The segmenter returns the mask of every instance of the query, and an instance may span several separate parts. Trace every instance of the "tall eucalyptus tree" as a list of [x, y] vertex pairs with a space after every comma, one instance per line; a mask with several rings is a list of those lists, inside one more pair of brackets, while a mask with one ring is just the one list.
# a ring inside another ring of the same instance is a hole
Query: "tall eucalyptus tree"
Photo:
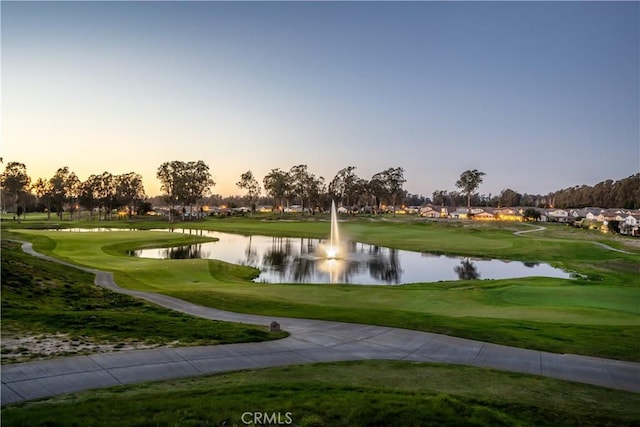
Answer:
[[287, 171], [283, 171], [278, 168], [274, 168], [263, 178], [263, 183], [266, 194], [274, 198], [274, 207], [280, 206], [281, 208], [288, 204], [288, 200], [287, 198], [290, 193], [291, 183], [291, 179], [289, 174]]
[[258, 182], [255, 178], [251, 170], [249, 170], [242, 174], [240, 180], [236, 184], [239, 188], [247, 190], [247, 196], [251, 205], [251, 212], [254, 213], [256, 209], [255, 201], [259, 196], [261, 190], [260, 186]]
[[32, 191], [34, 192], [39, 203], [43, 203], [46, 208], [47, 212], [47, 220], [50, 220], [51, 206], [52, 202], [51, 191], [51, 186], [49, 180], [38, 178], [32, 186]]
[[395, 210], [396, 201], [402, 190], [403, 184], [407, 181], [404, 177], [404, 169], [400, 166], [395, 168], [389, 168], [376, 174], [372, 177], [376, 190], [381, 198], [387, 197], [391, 204], [393, 213], [394, 217], [396, 209]]
[[460, 179], [456, 183], [456, 187], [460, 188], [467, 196], [467, 203], [468, 213], [472, 212], [470, 208], [471, 204], [471, 195], [479, 186], [483, 181], [483, 176], [486, 174], [475, 169], [473, 170], [468, 170], [464, 172], [460, 175]]
[[3, 191], [9, 194], [12, 198], [14, 206], [14, 211], [17, 215], [17, 219], [19, 222], [21, 214], [24, 210], [23, 206], [19, 204], [21, 196], [22, 196], [28, 192], [29, 187], [31, 180], [27, 173], [25, 164], [18, 162], [9, 162], [4, 171], [0, 176], [0, 185]]
[[169, 222], [173, 223], [174, 219], [173, 215], [174, 207], [178, 201], [178, 195], [181, 190], [182, 183], [184, 180], [183, 176], [184, 170], [184, 162], [178, 161], [163, 162], [159, 167], [156, 174], [161, 183], [161, 190], [165, 192], [165, 199], [169, 205]]
[[127, 208], [128, 216], [131, 217], [136, 210], [136, 208], [146, 197], [141, 175], [134, 172], [124, 173], [115, 177], [116, 198], [118, 206], [123, 206]]

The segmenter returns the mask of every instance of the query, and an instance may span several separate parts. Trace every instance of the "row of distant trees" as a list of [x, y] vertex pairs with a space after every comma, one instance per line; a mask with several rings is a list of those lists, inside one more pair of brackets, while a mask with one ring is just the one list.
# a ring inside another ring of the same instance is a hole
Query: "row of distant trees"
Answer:
[[607, 180], [601, 182], [593, 186], [582, 185], [559, 190], [552, 194], [551, 200], [555, 207], [587, 207], [591, 206], [608, 207], [615, 207], [631, 209], [640, 209], [640, 173], [628, 177], [617, 181]]
[[[435, 190], [431, 199], [407, 192], [403, 187], [406, 181], [403, 167], [387, 168], [366, 179], [357, 175], [355, 166], [348, 166], [339, 170], [328, 183], [324, 177], [314, 175], [305, 164], [293, 166], [289, 170], [273, 169], [263, 178], [262, 185], [250, 170], [241, 174], [237, 187], [247, 193], [243, 196], [236, 196], [225, 198], [211, 194], [215, 185], [208, 165], [202, 160], [188, 162], [178, 161], [165, 162], [158, 167], [156, 175], [164, 193], [160, 200], [170, 206], [171, 221], [180, 206], [182, 212], [198, 210], [203, 203], [250, 205], [254, 210], [257, 202], [284, 208], [291, 204], [301, 205], [304, 211], [313, 213], [315, 207], [327, 208], [332, 200], [347, 208], [364, 206], [377, 207], [387, 203], [393, 210], [398, 205], [419, 206], [430, 202], [451, 207], [470, 206], [582, 207], [586, 206], [640, 208], [640, 173], [618, 181], [607, 180], [593, 186], [577, 186], [544, 195], [522, 194], [507, 188], [497, 195], [476, 193], [486, 173], [474, 169], [463, 172], [456, 184], [457, 191]], [[83, 182], [67, 167], [59, 168], [51, 178], [38, 178], [32, 182], [25, 165], [18, 162], [9, 162], [0, 176], [3, 208], [9, 207], [19, 218], [27, 205], [37, 205], [42, 210], [62, 216], [63, 210], [70, 212], [72, 219], [82, 206], [93, 216], [96, 210], [100, 219], [110, 219], [114, 210], [123, 210], [126, 214], [143, 213], [151, 207], [143, 186], [142, 177], [134, 172], [117, 175], [107, 172], [91, 175]]]
[[146, 198], [141, 176], [134, 172], [117, 175], [106, 172], [89, 176], [85, 181], [81, 181], [75, 173], [71, 171], [66, 166], [58, 169], [51, 178], [38, 178], [33, 182], [27, 173], [25, 164], [17, 162], [9, 162], [0, 178], [3, 195], [3, 210], [7, 198], [11, 201], [18, 220], [24, 211], [24, 207], [30, 197], [35, 197], [37, 201], [48, 213], [48, 218], [53, 211], [61, 218], [65, 207], [72, 217], [83, 207], [90, 212], [91, 217], [96, 209], [100, 218], [110, 219], [113, 210], [124, 208], [130, 216], [139, 209]]
[[[406, 181], [403, 167], [395, 167], [389, 168], [375, 174], [368, 180], [361, 178], [355, 172], [356, 166], [349, 166], [340, 170], [331, 181], [326, 182], [323, 176], [318, 177], [309, 171], [307, 165], [295, 165], [288, 171], [277, 168], [272, 170], [264, 177], [263, 182], [265, 193], [274, 200], [275, 205], [283, 207], [287, 206], [291, 201], [296, 202], [305, 210], [312, 212], [314, 207], [327, 204], [329, 200], [335, 200], [338, 204], [349, 207], [358, 206], [381, 206], [384, 202], [394, 207], [401, 196], [405, 194], [403, 186]], [[254, 178], [253, 187], [253, 195], [260, 188]], [[242, 188], [246, 188], [242, 181], [237, 184]]]
[[[7, 201], [19, 219], [29, 201], [35, 198], [37, 204], [49, 213], [55, 212], [61, 219], [63, 211], [69, 211], [72, 219], [81, 207], [89, 211], [91, 216], [97, 210], [100, 219], [110, 219], [114, 210], [123, 209], [129, 215], [149, 208], [141, 176], [134, 172], [118, 175], [107, 172], [92, 175], [82, 182], [68, 167], [59, 168], [51, 178], [38, 178], [33, 183], [25, 164], [11, 161], [0, 176], [3, 198], [3, 209]], [[408, 194], [402, 188], [405, 182], [404, 169], [400, 167], [390, 168], [373, 175], [370, 180], [364, 180], [355, 174], [356, 167], [350, 166], [339, 171], [329, 183], [309, 171], [307, 165], [297, 165], [288, 170], [273, 169], [263, 178], [263, 189], [250, 170], [242, 174], [236, 185], [247, 192], [246, 196], [254, 208], [263, 190], [276, 206], [287, 206], [291, 203], [299, 203], [306, 212], [313, 213], [316, 206], [325, 206], [332, 198], [348, 206], [363, 204], [380, 206], [383, 202], [394, 206]], [[209, 166], [202, 160], [188, 162], [178, 161], [165, 162], [158, 167], [156, 175], [160, 182], [163, 193], [163, 201], [169, 205], [170, 220], [174, 220], [174, 214], [180, 206], [183, 213], [198, 211], [202, 202], [209, 196], [215, 183], [212, 178]], [[427, 198], [412, 196], [420, 202], [426, 202]]]
[[[603, 181], [593, 186], [584, 185], [571, 187], [546, 194], [534, 194], [520, 193], [509, 188], [503, 190], [498, 194], [484, 194], [474, 193], [470, 195], [470, 204], [474, 206], [502, 207], [509, 206], [515, 206], [549, 208], [575, 208], [590, 207], [613, 208], [640, 209], [640, 173], [616, 181], [610, 180]], [[437, 190], [432, 193], [431, 201], [435, 204], [451, 206], [463, 206], [467, 204], [467, 198], [463, 192], [441, 190]]]
[[[253, 211], [263, 189], [274, 205], [283, 209], [291, 203], [298, 203], [304, 211], [314, 214], [315, 207], [325, 205], [329, 199], [334, 198], [350, 207], [359, 203], [380, 205], [385, 200], [394, 206], [403, 189], [404, 180], [404, 169], [400, 167], [387, 169], [376, 174], [369, 180], [360, 179], [354, 171], [357, 167], [350, 166], [339, 171], [331, 182], [326, 183], [324, 177], [317, 176], [310, 171], [307, 165], [302, 164], [294, 166], [288, 170], [272, 169], [264, 178], [261, 186], [251, 170], [241, 174], [240, 179], [235, 185], [246, 191], [246, 196]], [[168, 204], [171, 212], [176, 205], [181, 204], [184, 212], [189, 206], [189, 212], [193, 212], [193, 207], [199, 208], [198, 204], [208, 195], [215, 184], [211, 178], [208, 167], [203, 161], [191, 162], [172, 161], [164, 163], [158, 168], [157, 177], [160, 181], [165, 200]]]
[[212, 178], [208, 165], [202, 160], [188, 162], [178, 161], [165, 162], [159, 166], [156, 176], [161, 181], [161, 189], [165, 194], [165, 200], [169, 205], [169, 221], [173, 222], [173, 216], [174, 206], [181, 205], [183, 213], [189, 205], [189, 213], [193, 212], [193, 205], [197, 206], [204, 196], [208, 194], [215, 183]]

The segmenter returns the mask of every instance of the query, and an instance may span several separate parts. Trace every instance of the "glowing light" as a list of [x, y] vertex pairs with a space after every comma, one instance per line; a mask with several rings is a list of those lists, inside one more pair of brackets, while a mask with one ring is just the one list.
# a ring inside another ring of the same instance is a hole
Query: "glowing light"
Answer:
[[327, 258], [331, 259], [335, 259], [337, 256], [337, 248], [333, 247], [334, 246], [330, 246], [326, 248], [326, 252]]

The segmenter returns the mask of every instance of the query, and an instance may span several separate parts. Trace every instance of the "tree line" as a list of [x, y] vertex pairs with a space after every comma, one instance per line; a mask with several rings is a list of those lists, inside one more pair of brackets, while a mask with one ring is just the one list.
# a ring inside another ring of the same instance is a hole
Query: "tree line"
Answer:
[[[112, 211], [122, 209], [126, 214], [143, 213], [151, 208], [143, 186], [142, 177], [134, 172], [117, 175], [107, 172], [92, 175], [82, 182], [67, 166], [58, 169], [51, 178], [38, 178], [33, 184], [25, 164], [18, 162], [9, 162], [1, 176], [3, 210], [7, 201], [19, 220], [27, 205], [36, 205], [47, 211], [49, 218], [53, 211], [61, 218], [64, 211], [69, 212], [72, 220], [81, 207], [89, 211], [92, 219], [96, 210], [100, 219], [111, 219]], [[384, 203], [394, 206], [408, 195], [402, 188], [405, 182], [404, 169], [400, 167], [389, 168], [373, 175], [369, 181], [355, 175], [356, 166], [350, 166], [339, 171], [328, 184], [324, 178], [311, 173], [307, 166], [300, 164], [287, 170], [273, 169], [263, 178], [262, 187], [250, 170], [242, 174], [236, 185], [247, 192], [246, 197], [254, 210], [263, 188], [267, 197], [271, 199], [274, 207], [282, 209], [296, 203], [302, 207], [303, 212], [314, 213], [317, 207], [326, 208], [332, 199], [345, 206], [373, 205], [379, 207]], [[212, 178], [209, 166], [202, 160], [185, 162], [181, 161], [166, 161], [157, 168], [156, 178], [161, 182], [161, 200], [169, 206], [170, 222], [178, 214], [192, 214], [199, 211], [216, 184]], [[421, 196], [409, 195], [424, 204], [429, 200]]]
[[[458, 191], [435, 190], [431, 198], [409, 193], [403, 187], [406, 181], [403, 167], [391, 167], [376, 173], [368, 179], [358, 176], [354, 165], [339, 170], [329, 182], [324, 177], [313, 174], [305, 164], [296, 165], [287, 170], [274, 168], [263, 177], [262, 186], [251, 170], [241, 173], [237, 188], [247, 191], [245, 195], [224, 198], [211, 192], [215, 185], [208, 165], [202, 161], [171, 161], [162, 163], [157, 169], [156, 178], [160, 181], [163, 194], [159, 199], [169, 206], [170, 220], [174, 220], [175, 215], [199, 212], [204, 204], [221, 205], [226, 201], [244, 206], [249, 205], [254, 212], [258, 203], [271, 204], [276, 209], [284, 210], [292, 204], [298, 204], [303, 212], [314, 213], [316, 208], [327, 209], [333, 199], [340, 205], [353, 210], [366, 208], [378, 213], [385, 203], [394, 214], [397, 205], [420, 206], [429, 203], [451, 207], [475, 206], [574, 207], [596, 206], [604, 208], [619, 207], [634, 209], [640, 208], [640, 173], [618, 181], [606, 180], [591, 187], [585, 185], [572, 187], [543, 195], [522, 194], [508, 188], [496, 195], [476, 193], [486, 173], [474, 169], [463, 172], [455, 185]], [[134, 172], [117, 175], [107, 172], [91, 175], [83, 182], [66, 166], [58, 169], [51, 178], [39, 178], [32, 182], [23, 163], [9, 162], [0, 176], [3, 208], [9, 207], [20, 218], [26, 207], [47, 211], [49, 216], [54, 212], [61, 218], [63, 211], [69, 212], [72, 219], [82, 207], [88, 211], [91, 217], [97, 212], [99, 219], [111, 219], [113, 210], [120, 210], [129, 216], [151, 210], [151, 203], [145, 192], [141, 175]]]
[[111, 219], [112, 211], [116, 209], [125, 208], [130, 217], [139, 208], [146, 198], [141, 175], [134, 172], [117, 175], [107, 172], [99, 174], [93, 174], [83, 181], [66, 166], [58, 169], [51, 178], [39, 178], [33, 183], [26, 171], [26, 167], [23, 163], [15, 162], [9, 162], [0, 178], [3, 195], [3, 206], [8, 197], [11, 201], [18, 220], [23, 213], [30, 197], [35, 197], [37, 202], [48, 212], [48, 220], [54, 211], [61, 219], [66, 207], [72, 219], [82, 206], [89, 211], [92, 219], [96, 209], [100, 219]]
[[[545, 208], [579, 208], [588, 207], [611, 208], [640, 209], [640, 173], [616, 181], [606, 180], [592, 186], [584, 185], [570, 187], [545, 194], [533, 194], [521, 193], [509, 188], [504, 189], [498, 194], [490, 194], [471, 193], [469, 197], [471, 205], [476, 206], [499, 207], [516, 207], [514, 206]], [[432, 193], [431, 201], [435, 204], [455, 207], [464, 205], [468, 203], [464, 192], [437, 190]]]
[[351, 209], [364, 206], [381, 207], [383, 203], [387, 203], [394, 209], [400, 198], [406, 194], [403, 189], [405, 181], [403, 167], [391, 167], [375, 174], [368, 180], [361, 178], [355, 173], [356, 166], [349, 166], [338, 171], [333, 179], [327, 183], [323, 177], [317, 177], [309, 171], [307, 165], [295, 165], [288, 171], [277, 168], [272, 170], [264, 177], [263, 182], [265, 193], [274, 200], [275, 205], [283, 210], [292, 201], [300, 205], [303, 211], [314, 212], [314, 207], [319, 206], [327, 207], [333, 199], [340, 205]]

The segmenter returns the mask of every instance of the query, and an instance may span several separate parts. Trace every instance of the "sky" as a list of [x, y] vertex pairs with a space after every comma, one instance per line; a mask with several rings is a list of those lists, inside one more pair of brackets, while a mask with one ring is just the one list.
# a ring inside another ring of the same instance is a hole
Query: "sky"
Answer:
[[162, 162], [174, 160], [203, 160], [210, 166], [218, 195], [245, 194], [236, 185], [242, 173], [250, 169], [260, 182], [271, 169], [307, 164], [309, 171], [330, 181], [340, 169], [353, 165], [362, 179], [391, 167], [404, 167], [407, 191], [428, 196], [435, 190], [453, 190], [461, 172], [473, 168], [487, 173], [478, 192], [497, 194], [506, 187], [522, 193], [543, 194], [567, 187], [627, 177], [640, 171], [640, 2], [17, 2], [1, 1], [1, 152], [4, 162], [22, 161], [31, 177], [50, 178], [59, 167], [67, 166], [83, 180], [92, 174], [137, 172], [143, 176], [149, 196], [161, 194], [156, 172]]

